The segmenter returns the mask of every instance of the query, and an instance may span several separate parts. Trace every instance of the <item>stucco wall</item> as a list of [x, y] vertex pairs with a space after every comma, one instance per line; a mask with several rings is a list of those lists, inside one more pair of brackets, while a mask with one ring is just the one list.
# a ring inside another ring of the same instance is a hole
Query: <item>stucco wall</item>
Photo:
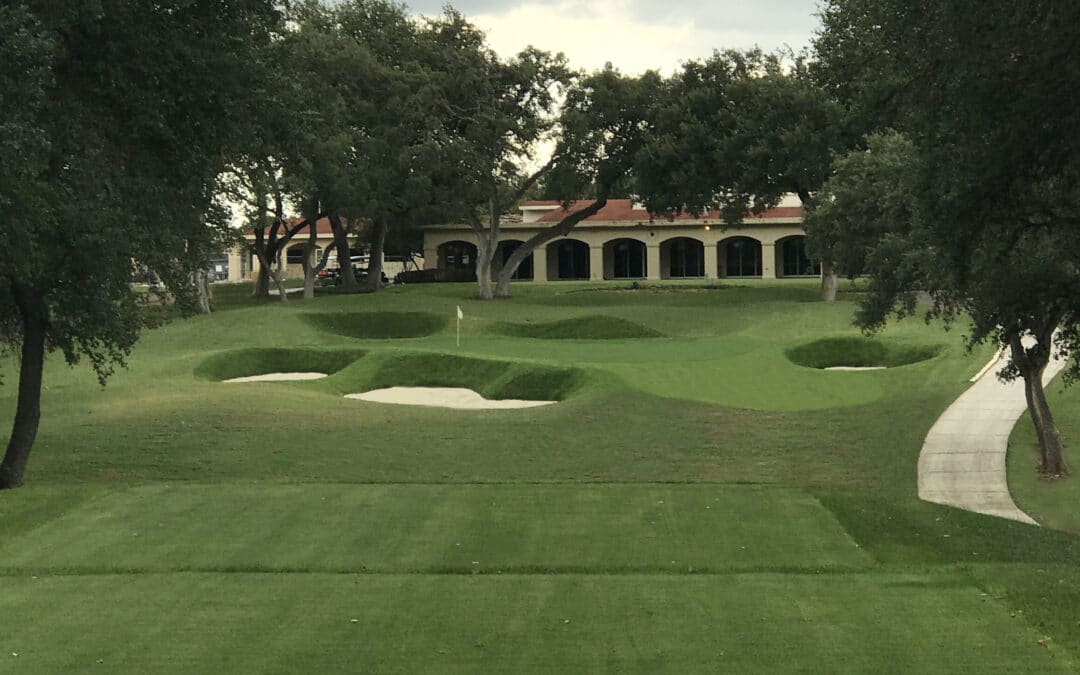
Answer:
[[[741, 226], [727, 227], [714, 221], [700, 220], [683, 220], [672, 222], [613, 222], [591, 221], [578, 225], [568, 237], [554, 240], [549, 245], [565, 239], [581, 241], [589, 247], [590, 279], [613, 278], [614, 262], [611, 243], [624, 237], [645, 243], [647, 275], [643, 278], [657, 280], [668, 277], [670, 266], [669, 246], [673, 239], [683, 237], [701, 243], [705, 276], [712, 278], [728, 276], [725, 264], [726, 243], [734, 237], [747, 237], [761, 244], [760, 278], [778, 278], [782, 263], [777, 244], [788, 238], [805, 235], [799, 218], [777, 218], [773, 219], [754, 219]], [[468, 226], [439, 225], [426, 228], [424, 234], [425, 259], [427, 268], [434, 269], [439, 267], [439, 247], [449, 242], [462, 241], [475, 245], [477, 238]], [[556, 250], [541, 246], [534, 253], [534, 281], [556, 280], [557, 264], [553, 259]], [[524, 241], [541, 230], [536, 224], [514, 223], [502, 226], [500, 241]]]

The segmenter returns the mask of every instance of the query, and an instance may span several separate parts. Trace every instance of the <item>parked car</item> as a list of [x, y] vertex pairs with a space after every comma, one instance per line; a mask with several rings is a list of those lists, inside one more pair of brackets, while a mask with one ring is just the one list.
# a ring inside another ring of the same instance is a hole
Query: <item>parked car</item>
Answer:
[[[357, 281], [365, 281], [368, 275], [368, 270], [367, 266], [368, 256], [353, 256], [350, 261], [353, 267], [354, 275]], [[326, 284], [340, 285], [342, 282], [341, 278], [340, 267], [327, 267], [320, 271], [319, 278]], [[383, 285], [390, 282], [384, 272], [381, 277]]]

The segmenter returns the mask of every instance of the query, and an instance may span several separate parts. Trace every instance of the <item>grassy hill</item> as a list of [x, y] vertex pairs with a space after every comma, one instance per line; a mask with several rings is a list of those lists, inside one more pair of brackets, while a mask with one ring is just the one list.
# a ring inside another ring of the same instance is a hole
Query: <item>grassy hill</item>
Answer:
[[[1076, 610], [1080, 605], [1080, 537], [919, 502], [914, 471], [924, 434], [990, 353], [965, 354], [957, 336], [917, 321], [902, 323], [869, 343], [851, 326], [852, 302], [819, 303], [812, 281], [734, 285], [517, 284], [513, 301], [483, 303], [470, 299], [471, 285], [398, 286], [370, 296], [327, 295], [308, 302], [252, 303], [241, 288], [220, 289], [218, 314], [172, 322], [145, 335], [129, 364], [102, 391], [90, 371], [48, 362], [42, 424], [24, 488], [0, 496], [0, 672], [643, 672], [1071, 672], [1080, 662]], [[344, 394], [401, 385], [468, 386], [491, 398], [557, 399], [557, 405], [524, 410], [459, 411], [345, 400]], [[223, 379], [279, 370], [326, 371], [328, 378], [305, 382], [226, 384]], [[13, 361], [1, 364], [0, 413], [9, 418], [14, 406]], [[890, 368], [864, 372], [826, 371], [826, 365], [872, 360]], [[465, 314], [458, 348], [454, 317], [458, 304]]]

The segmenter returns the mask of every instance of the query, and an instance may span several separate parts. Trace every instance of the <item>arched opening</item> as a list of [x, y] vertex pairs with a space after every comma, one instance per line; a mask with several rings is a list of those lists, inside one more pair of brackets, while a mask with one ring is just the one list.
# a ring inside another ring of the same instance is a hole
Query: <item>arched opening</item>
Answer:
[[740, 236], [726, 239], [719, 243], [719, 258], [722, 263], [721, 275], [727, 277], [760, 277], [762, 273], [762, 250], [761, 241], [748, 237]]
[[589, 253], [589, 246], [581, 241], [570, 239], [562, 239], [547, 246], [548, 267], [548, 278], [557, 280], [590, 279]]
[[306, 250], [306, 244], [300, 244], [288, 248], [286, 254], [286, 261], [288, 265], [302, 265], [304, 262]]
[[[507, 240], [499, 243], [496, 258], [499, 262], [501, 268], [506, 262], [516, 249], [520, 247], [524, 242], [516, 240]], [[533, 255], [531, 252], [520, 264], [511, 278], [515, 280], [531, 280], [534, 278]]]
[[661, 243], [660, 251], [662, 278], [699, 278], [705, 276], [704, 259], [704, 244], [699, 240], [687, 237], [677, 237]]
[[451, 241], [440, 245], [437, 250], [438, 254], [438, 278], [443, 281], [476, 281], [476, 269], [477, 249], [474, 244], [463, 241]]
[[819, 276], [821, 272], [820, 263], [811, 261], [806, 254], [805, 235], [795, 235], [778, 241], [776, 248], [777, 261], [776, 267], [780, 272], [781, 277], [806, 277]]
[[604, 243], [603, 251], [605, 271], [604, 278], [609, 279], [645, 279], [647, 274], [646, 247], [645, 243], [635, 239], [621, 238]]

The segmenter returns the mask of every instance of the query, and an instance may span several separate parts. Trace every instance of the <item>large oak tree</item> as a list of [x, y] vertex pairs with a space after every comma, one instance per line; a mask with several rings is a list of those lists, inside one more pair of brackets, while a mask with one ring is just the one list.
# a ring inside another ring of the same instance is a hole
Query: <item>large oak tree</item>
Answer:
[[[867, 149], [838, 162], [838, 176], [825, 188], [821, 210], [807, 225], [811, 235], [826, 245], [864, 253], [874, 282], [857, 320], [866, 328], [880, 327], [891, 313], [907, 314], [915, 310], [916, 292], [929, 292], [934, 301], [929, 313], [952, 321], [965, 315], [972, 321], [969, 344], [992, 340], [1008, 345], [1010, 358], [1002, 377], [1022, 377], [1040, 445], [1039, 471], [1046, 476], [1064, 475], [1068, 469], [1059, 435], [1043, 391], [1042, 374], [1054, 349], [1071, 354], [1070, 376], [1079, 375], [1080, 319], [1080, 217], [1076, 209], [1080, 190], [1080, 51], [1080, 5], [1042, 0], [990, 0], [973, 13], [969, 4], [956, 1], [830, 0], [823, 10], [824, 29], [816, 43], [821, 81], [856, 114], [865, 128], [889, 125], [897, 132], [871, 136]], [[866, 215], [867, 228], [851, 221], [855, 213]]]
[[245, 114], [253, 81], [249, 65], [254, 47], [267, 39], [279, 16], [268, 0], [168, 0], [151, 3], [110, 0], [82, 4], [49, 0], [17, 0], [0, 6], [0, 144], [0, 340], [20, 354], [17, 406], [12, 431], [0, 468], [0, 488], [18, 487], [23, 480], [38, 428], [44, 359], [48, 351], [60, 351], [70, 365], [88, 359], [103, 383], [117, 363], [121, 365], [138, 337], [141, 321], [137, 298], [130, 285], [137, 265], [160, 277], [181, 304], [191, 300], [191, 275], [205, 267], [214, 232], [206, 221], [220, 214], [213, 207], [213, 181], [235, 139], [234, 131]]

